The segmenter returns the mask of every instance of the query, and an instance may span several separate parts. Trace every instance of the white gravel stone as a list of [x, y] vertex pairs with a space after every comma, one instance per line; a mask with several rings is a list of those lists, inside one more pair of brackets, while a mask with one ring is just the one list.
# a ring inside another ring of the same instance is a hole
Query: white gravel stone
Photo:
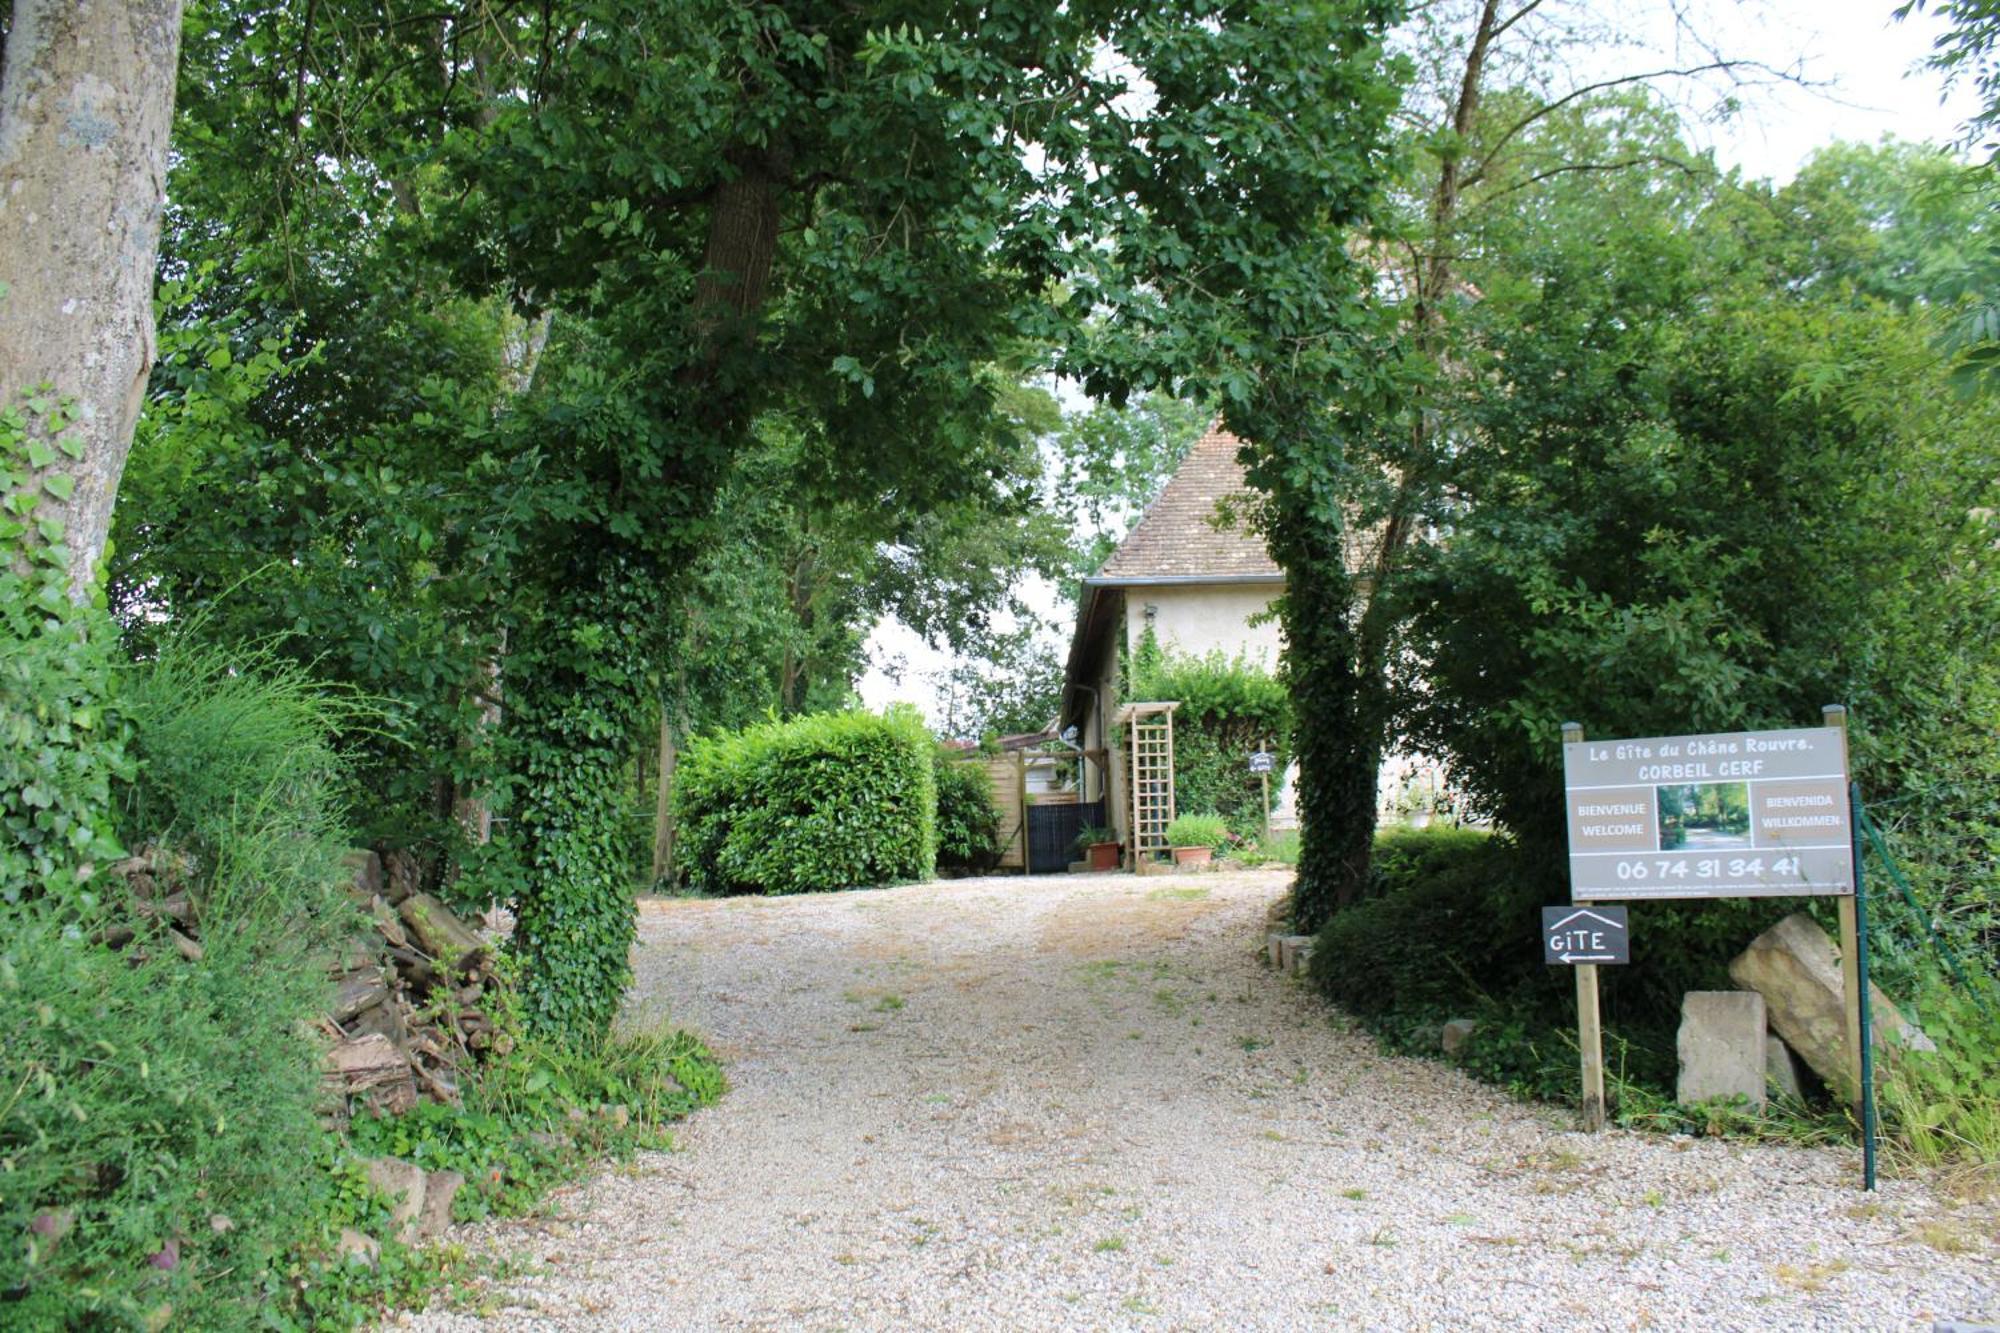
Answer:
[[1384, 1056], [1293, 980], [1261, 965], [1266, 913], [1287, 883], [1277, 872], [1204, 875], [1198, 888], [1141, 877], [1007, 877], [804, 898], [650, 902], [642, 908], [631, 1017], [693, 1027], [727, 1060], [732, 1091], [681, 1129], [678, 1148], [556, 1196], [549, 1217], [460, 1229], [457, 1238], [525, 1264], [527, 1274], [397, 1325], [426, 1329], [1206, 1329], [1929, 1328], [1935, 1319], [2000, 1320], [1993, 1205], [1956, 1202], [1919, 1180], [1889, 1179], [1873, 1198], [1858, 1191], [1859, 1154], [1617, 1132], [1583, 1136], [1566, 1109], [1517, 1102], [1440, 1064]]

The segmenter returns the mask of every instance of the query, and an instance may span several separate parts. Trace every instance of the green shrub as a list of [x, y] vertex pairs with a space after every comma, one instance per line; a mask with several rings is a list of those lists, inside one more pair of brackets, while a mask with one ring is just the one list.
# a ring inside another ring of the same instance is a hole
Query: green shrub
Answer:
[[[1447, 827], [1387, 831], [1376, 840], [1372, 897], [1334, 914], [1322, 927], [1310, 966], [1313, 981], [1325, 995], [1398, 1050], [1435, 1055], [1439, 1025], [1455, 1016], [1475, 1019], [1480, 1029], [1458, 1057], [1471, 1073], [1533, 1096], [1567, 1098], [1576, 1094], [1573, 991], [1569, 970], [1542, 965], [1539, 908], [1568, 901], [1567, 878], [1562, 860], [1538, 855], [1509, 838]], [[1730, 988], [1726, 964], [1753, 936], [1798, 905], [1781, 899], [1647, 904], [1635, 906], [1631, 965], [1599, 971], [1609, 1065], [1627, 1083], [1671, 1097], [1675, 1072], [1675, 1036], [1682, 996], [1688, 990]]]
[[861, 712], [814, 715], [693, 740], [679, 761], [674, 799], [689, 886], [704, 892], [777, 894], [833, 890], [928, 878], [934, 871], [937, 851], [934, 743], [913, 710], [892, 708], [884, 717]]
[[1272, 780], [1274, 786], [1290, 761], [1291, 705], [1283, 682], [1244, 657], [1229, 658], [1218, 650], [1202, 657], [1163, 652], [1148, 630], [1132, 657], [1130, 692], [1132, 698], [1179, 701], [1174, 718], [1176, 807], [1220, 813], [1235, 833], [1247, 837], [1261, 832], [1264, 814], [1262, 780], [1248, 771], [1248, 755], [1269, 743], [1275, 756]]
[[1230, 831], [1226, 822], [1221, 816], [1211, 813], [1181, 814], [1170, 822], [1164, 832], [1167, 843], [1173, 847], [1188, 847], [1205, 846], [1217, 852], [1221, 851], [1229, 840]]
[[1958, 988], [1936, 978], [1915, 1006], [1923, 1028], [1937, 1046], [1936, 1052], [1906, 1052], [1894, 1061], [1880, 1090], [1884, 1125], [1899, 1150], [1926, 1167], [1963, 1163], [1991, 1166], [2000, 1162], [2000, 987], [1981, 976]]
[[940, 747], [934, 754], [934, 778], [936, 789], [937, 860], [940, 866], [981, 870], [989, 867], [1000, 849], [1000, 816], [993, 802], [993, 782], [983, 763], [964, 759]]
[[291, 1246], [327, 1185], [298, 1166], [324, 1139], [315, 1115], [318, 1056], [308, 1023], [326, 1008], [330, 984], [313, 954], [350, 910], [340, 889], [339, 764], [326, 746], [327, 713], [298, 674], [174, 641], [157, 661], [130, 671], [121, 697], [142, 769], [124, 804], [121, 832], [131, 843], [166, 835], [188, 856], [190, 886], [200, 914], [202, 955], [190, 963], [123, 898], [122, 881], [106, 876], [104, 914], [140, 932], [121, 953], [105, 946], [54, 898], [6, 908], [0, 959], [0, 1147], [8, 1168], [0, 1209], [0, 1290], [16, 1294], [7, 1317], [29, 1327], [159, 1324], [169, 1309], [175, 1327], [242, 1327], [258, 1320], [269, 1267]]

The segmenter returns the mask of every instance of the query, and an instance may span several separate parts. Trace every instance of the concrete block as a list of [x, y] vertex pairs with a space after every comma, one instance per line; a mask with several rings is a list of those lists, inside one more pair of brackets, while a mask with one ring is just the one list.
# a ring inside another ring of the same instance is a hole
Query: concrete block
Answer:
[[1290, 970], [1293, 974], [1302, 976], [1307, 973], [1309, 961], [1314, 951], [1315, 945], [1310, 939], [1307, 943], [1295, 947], [1292, 953]]
[[1679, 1067], [1676, 1096], [1679, 1103], [1690, 1104], [1712, 1098], [1742, 1096], [1753, 1108], [1765, 1105], [1767, 1015], [1763, 996], [1753, 991], [1688, 992], [1684, 998], [1677, 1044]]
[[1477, 1023], [1472, 1019], [1458, 1018], [1449, 1021], [1443, 1025], [1440, 1035], [1441, 1051], [1447, 1056], [1455, 1055], [1465, 1044], [1477, 1029]]
[[1267, 935], [1266, 954], [1268, 965], [1274, 968], [1280, 967], [1283, 962], [1283, 941], [1287, 938], [1284, 932], [1272, 932]]
[[[1807, 1066], [1820, 1076], [1843, 1102], [1853, 1100], [1859, 1076], [1847, 1068], [1845, 1041], [1844, 984], [1836, 947], [1825, 931], [1806, 913], [1793, 913], [1759, 936], [1729, 965], [1730, 976], [1738, 985], [1763, 995], [1772, 1027]], [[1878, 1054], [1890, 1058], [1904, 1050], [1934, 1050], [1933, 1045], [1878, 988], [1871, 986], [1871, 1026]], [[1877, 1060], [1878, 1072], [1888, 1060]]]

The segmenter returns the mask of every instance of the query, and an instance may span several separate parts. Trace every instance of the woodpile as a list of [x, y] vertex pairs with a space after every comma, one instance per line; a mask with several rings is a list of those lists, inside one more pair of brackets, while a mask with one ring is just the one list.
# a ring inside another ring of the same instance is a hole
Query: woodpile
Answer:
[[[406, 855], [350, 852], [346, 890], [365, 922], [328, 954], [323, 962], [334, 985], [332, 1005], [319, 1024], [331, 1043], [321, 1070], [331, 1123], [342, 1126], [357, 1111], [399, 1114], [426, 1098], [456, 1104], [464, 1076], [488, 1054], [504, 1054], [512, 1038], [497, 1030], [486, 1003], [497, 982], [491, 945], [432, 895], [418, 891], [417, 867]], [[138, 957], [169, 947], [191, 962], [203, 957], [202, 928], [191, 863], [169, 848], [146, 846], [109, 869], [129, 890], [133, 919], [104, 928], [104, 943]]]
[[497, 981], [491, 945], [431, 894], [418, 891], [416, 867], [409, 857], [393, 852], [386, 860], [370, 850], [349, 853], [349, 894], [369, 924], [330, 969], [336, 978], [335, 1003], [324, 1024], [335, 1041], [323, 1069], [325, 1086], [336, 1102], [332, 1115], [341, 1121], [357, 1110], [393, 1113], [409, 1110], [422, 1097], [456, 1104], [465, 1073], [488, 1054], [504, 1054], [510, 1039], [497, 1029], [484, 1004]]

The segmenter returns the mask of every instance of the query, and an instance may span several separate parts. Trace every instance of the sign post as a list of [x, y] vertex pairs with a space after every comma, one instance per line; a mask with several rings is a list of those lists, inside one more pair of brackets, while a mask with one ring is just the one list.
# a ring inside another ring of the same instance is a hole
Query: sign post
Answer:
[[[1602, 1131], [1605, 1121], [1605, 1104], [1600, 1006], [1597, 963], [1579, 963], [1574, 967], [1577, 999], [1582, 1116], [1586, 1133]], [[1566, 753], [1585, 742], [1581, 723], [1567, 722], [1562, 726]], [[1572, 905], [1590, 907], [1592, 901], [1576, 895], [1573, 886]]]
[[1274, 755], [1268, 750], [1268, 739], [1261, 748], [1249, 756], [1248, 765], [1249, 771], [1260, 776], [1263, 806], [1263, 836], [1265, 844], [1269, 843], [1271, 832], [1270, 774], [1274, 765]]
[[[1848, 776], [1845, 708], [1828, 706], [1823, 727], [1586, 742], [1580, 723], [1564, 723], [1564, 762], [1572, 906], [1597, 910], [1608, 901], [1835, 895], [1839, 900], [1845, 1007], [1845, 1054], [1856, 1075], [1856, 1115], [1865, 1120], [1867, 1107], [1863, 1015], [1864, 940], [1858, 902], [1859, 862]], [[1593, 1132], [1603, 1125], [1602, 1061], [1595, 962], [1576, 961], [1584, 1123]]]

